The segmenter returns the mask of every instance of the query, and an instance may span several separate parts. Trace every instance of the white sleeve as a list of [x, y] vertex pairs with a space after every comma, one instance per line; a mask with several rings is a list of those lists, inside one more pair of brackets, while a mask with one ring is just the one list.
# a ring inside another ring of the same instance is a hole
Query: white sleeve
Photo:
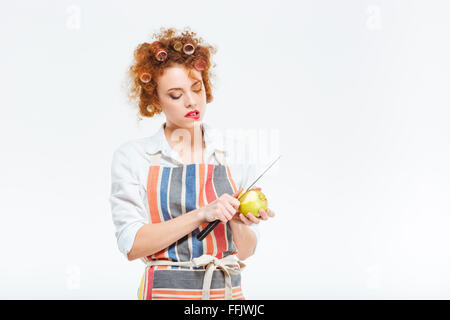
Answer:
[[111, 187], [110, 202], [113, 222], [115, 227], [115, 234], [119, 250], [128, 258], [128, 254], [132, 247], [137, 232], [144, 224], [148, 223], [145, 205], [142, 200], [139, 180], [133, 170], [132, 161], [134, 153], [129, 144], [125, 144], [118, 148], [113, 154], [111, 166]]

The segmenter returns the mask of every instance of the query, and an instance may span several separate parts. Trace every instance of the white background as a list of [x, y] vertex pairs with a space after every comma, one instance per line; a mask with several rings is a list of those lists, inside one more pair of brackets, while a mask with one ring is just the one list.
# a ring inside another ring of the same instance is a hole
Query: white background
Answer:
[[130, 262], [118, 251], [109, 206], [111, 153], [124, 141], [153, 134], [165, 119], [161, 117], [136, 122], [136, 110], [128, 104], [122, 84], [135, 47], [163, 27], [190, 28], [218, 48], [214, 100], [209, 106], [205, 120], [216, 127], [279, 131], [278, 151], [283, 155], [278, 168], [260, 182], [277, 217], [260, 225], [261, 237], [256, 254], [247, 260], [247, 268], [243, 273], [243, 288], [246, 299], [450, 299], [450, 197], [449, 107], [450, 103], [450, 34], [449, 5], [448, 1], [260, 1], [28, 1], [2, 2], [0, 13], [1, 28], [0, 195], [1, 230], [0, 299], [134, 299], [144, 266], [140, 260]]

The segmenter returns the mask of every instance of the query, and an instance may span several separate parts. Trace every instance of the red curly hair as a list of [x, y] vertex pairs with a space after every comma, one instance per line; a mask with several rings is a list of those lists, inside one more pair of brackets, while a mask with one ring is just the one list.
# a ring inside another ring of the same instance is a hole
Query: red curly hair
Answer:
[[[216, 53], [217, 49], [213, 46], [208, 44], [204, 44], [202, 38], [197, 38], [196, 33], [191, 31], [189, 27], [185, 27], [184, 32], [178, 35], [176, 29], [172, 28], [161, 28], [159, 32], [155, 32], [152, 37], [157, 40], [151, 43], [144, 42], [138, 45], [134, 52], [134, 60], [128, 71], [128, 79], [130, 83], [128, 97], [131, 103], [138, 106], [139, 114], [144, 117], [151, 117], [162, 112], [157, 93], [157, 80], [163, 74], [165, 69], [177, 64], [181, 64], [191, 71], [194, 65], [203, 59], [203, 63], [201, 73], [204, 84], [206, 95], [206, 102], [209, 103], [213, 100], [211, 80], [214, 76], [211, 70], [215, 65], [211, 66], [211, 54]], [[184, 50], [180, 50], [180, 41], [184, 46], [187, 42], [193, 44], [195, 51], [191, 54], [186, 54]], [[167, 53], [165, 60], [161, 61], [157, 59], [157, 53], [162, 47]]]

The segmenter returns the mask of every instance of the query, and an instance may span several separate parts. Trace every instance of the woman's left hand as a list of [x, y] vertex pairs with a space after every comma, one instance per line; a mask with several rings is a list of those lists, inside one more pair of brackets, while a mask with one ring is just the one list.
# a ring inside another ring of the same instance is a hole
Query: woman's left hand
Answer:
[[[234, 221], [243, 223], [247, 225], [260, 224], [258, 223], [262, 220], [269, 220], [267, 219], [272, 218], [275, 216], [275, 212], [268, 208], [265, 210], [261, 208], [259, 211], [260, 217], [255, 217], [253, 214], [249, 213], [247, 218], [241, 213], [238, 210], [236, 213], [233, 217], [231, 221]], [[261, 191], [261, 188], [257, 187], [253, 188]]]

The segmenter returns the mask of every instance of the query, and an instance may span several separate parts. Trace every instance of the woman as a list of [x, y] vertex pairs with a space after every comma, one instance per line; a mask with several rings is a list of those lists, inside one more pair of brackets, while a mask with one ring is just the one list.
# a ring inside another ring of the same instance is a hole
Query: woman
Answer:
[[[189, 30], [176, 37], [174, 29], [167, 29], [156, 35], [157, 41], [140, 44], [135, 51], [135, 62], [130, 68], [132, 83], [130, 96], [138, 101], [141, 116], [152, 117], [156, 114], [164, 113], [166, 120], [155, 135], [126, 142], [114, 152], [112, 164], [112, 185], [110, 201], [119, 249], [130, 261], [140, 258], [146, 265], [138, 291], [138, 299], [244, 299], [241, 287], [240, 271], [245, 265], [241, 262], [253, 254], [257, 243], [257, 233], [254, 227], [261, 221], [274, 216], [273, 210], [261, 210], [259, 219], [250, 214], [248, 218], [238, 212], [239, 204], [237, 197], [249, 181], [248, 166], [242, 167], [227, 165], [230, 152], [220, 146], [218, 137], [208, 125], [202, 122], [206, 109], [206, 104], [212, 101], [210, 77], [210, 54], [216, 49], [205, 45]], [[200, 241], [195, 236], [211, 222], [216, 220], [222, 221], [204, 240]]]

